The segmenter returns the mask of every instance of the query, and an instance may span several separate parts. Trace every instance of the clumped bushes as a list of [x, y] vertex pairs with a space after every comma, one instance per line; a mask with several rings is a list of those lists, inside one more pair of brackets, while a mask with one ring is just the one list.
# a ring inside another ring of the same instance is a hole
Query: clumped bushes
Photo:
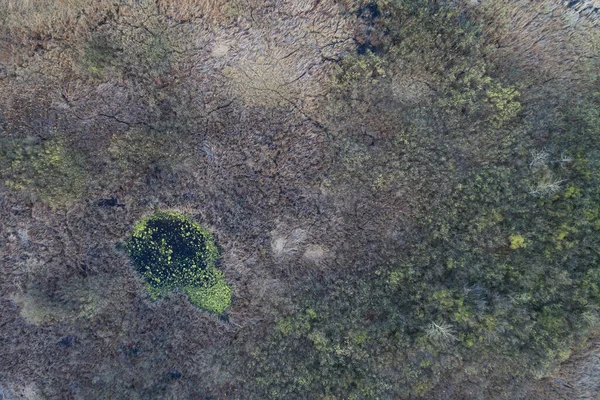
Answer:
[[[473, 10], [466, 10], [444, 1], [378, 1], [382, 16], [374, 25], [381, 31], [382, 52], [346, 57], [341, 63], [331, 115], [337, 165], [328, 176], [331, 190], [353, 215], [346, 222], [377, 236], [375, 227], [388, 230], [400, 213], [408, 234], [380, 235], [377, 244], [365, 242], [365, 258], [357, 256], [345, 266], [343, 280], [298, 302], [305, 307], [280, 319], [269, 339], [252, 351], [256, 388], [264, 398], [304, 398], [300, 393], [319, 393], [336, 398], [442, 398], [449, 381], [457, 385], [469, 377], [454, 375], [457, 370], [490, 382], [509, 375], [515, 383], [547, 376], [557, 364], [564, 360], [581, 337], [597, 329], [599, 193], [598, 136], [591, 127], [599, 127], [597, 92], [582, 94], [562, 86], [532, 87], [524, 70], [505, 72], [494, 59], [498, 52], [489, 44]], [[397, 82], [425, 82], [431, 91], [428, 99], [410, 102], [388, 89]], [[567, 95], [551, 107], [542, 102], [544, 90]], [[352, 340], [356, 330], [365, 331], [365, 340], [357, 343]], [[474, 394], [455, 393], [453, 398], [468, 398]], [[549, 133], [541, 133], [531, 126], [545, 126]], [[401, 207], [392, 205], [393, 198], [401, 198]], [[495, 397], [482, 388], [480, 397]], [[347, 121], [360, 121], [360, 130]]]
[[19, 138], [7, 138], [0, 141], [0, 175], [3, 179], [3, 184], [12, 189], [30, 191], [52, 206], [60, 206], [67, 205], [78, 199], [86, 189], [85, 172], [83, 159], [74, 150], [69, 148], [63, 135], [56, 134], [44, 140], [35, 137]]
[[218, 253], [212, 234], [192, 219], [176, 212], [160, 212], [143, 219], [135, 225], [126, 247], [138, 272], [142, 274], [148, 285], [148, 289], [154, 299], [175, 289], [181, 289], [188, 295], [191, 303], [203, 309], [221, 314], [231, 305], [232, 291], [225, 281], [223, 273], [216, 269]]

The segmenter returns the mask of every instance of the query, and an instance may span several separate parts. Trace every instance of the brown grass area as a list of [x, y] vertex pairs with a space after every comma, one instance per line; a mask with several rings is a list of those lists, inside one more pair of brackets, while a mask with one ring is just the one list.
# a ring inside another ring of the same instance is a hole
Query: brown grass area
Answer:
[[577, 11], [568, 9], [563, 2], [552, 0], [537, 1], [533, 3], [511, 0], [502, 0], [498, 1], [483, 1], [477, 7], [482, 11], [485, 19], [485, 29], [491, 44], [498, 48], [499, 53], [496, 58], [510, 60], [528, 71], [535, 71], [540, 81], [551, 79], [565, 80], [575, 82], [582, 78], [582, 67], [585, 71], [587, 60], [597, 58], [600, 35], [597, 20], [580, 16]]
[[[0, 234], [2, 310], [0, 324], [9, 339], [0, 345], [4, 361], [0, 367], [0, 381], [7, 394], [53, 398], [142, 398], [203, 398], [209, 393], [232, 399], [237, 377], [231, 376], [218, 355], [239, 332], [269, 327], [275, 311], [291, 307], [291, 281], [322, 279], [342, 228], [318, 212], [318, 192], [327, 152], [323, 132], [307, 119], [308, 103], [318, 104], [329, 66], [320, 56], [340, 53], [344, 47], [339, 38], [347, 37], [342, 22], [332, 23], [336, 8], [327, 3], [310, 12], [308, 3], [281, 3], [274, 14], [264, 4], [221, 2], [160, 2], [158, 6], [74, 1], [5, 2], [3, 32], [11, 34], [2, 44], [1, 62], [9, 78], [1, 79], [2, 137], [51, 137], [58, 131], [73, 139], [68, 145], [86, 155], [88, 179], [84, 196], [75, 203], [52, 209], [28, 192], [15, 192], [2, 187]], [[124, 252], [116, 248], [136, 220], [157, 208], [182, 210], [213, 230], [222, 248], [222, 268], [236, 292], [228, 323], [194, 309], [180, 293], [155, 303], [149, 301]], [[160, 32], [173, 50], [165, 73], [155, 74], [137, 61], [146, 58], [139, 44], [154, 37], [146, 31]], [[86, 43], [105, 34], [120, 47], [131, 46], [130, 58], [109, 58], [93, 71], [84, 61]], [[304, 231], [299, 247], [282, 259], [272, 253], [271, 241], [280, 235], [293, 242]], [[279, 77], [286, 102], [273, 102], [274, 93], [260, 94], [273, 77]], [[261, 54], [268, 76], [252, 75], [252, 56]], [[116, 195], [121, 206], [105, 207], [98, 202]], [[186, 379], [170, 379], [170, 370], [180, 370]], [[284, 17], [306, 12], [303, 19]], [[227, 69], [237, 72], [230, 80]]]
[[7, 0], [0, 5], [0, 15], [4, 21], [2, 30], [10, 32], [11, 36], [10, 43], [19, 40], [47, 40], [54, 38], [63, 40], [69, 37], [72, 32], [84, 25], [93, 21], [96, 16], [115, 11], [117, 3], [106, 0], [25, 0], [21, 1]]

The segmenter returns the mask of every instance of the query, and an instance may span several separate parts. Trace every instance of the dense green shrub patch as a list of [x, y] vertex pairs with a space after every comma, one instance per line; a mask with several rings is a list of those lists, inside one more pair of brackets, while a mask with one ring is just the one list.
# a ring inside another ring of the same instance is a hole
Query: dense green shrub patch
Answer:
[[136, 224], [126, 246], [136, 268], [146, 280], [150, 292], [155, 298], [174, 289], [181, 289], [188, 295], [191, 303], [203, 309], [218, 313], [224, 312], [231, 304], [232, 291], [225, 281], [223, 273], [216, 269], [218, 253], [212, 234], [192, 219], [176, 212], [159, 212], [143, 219]]

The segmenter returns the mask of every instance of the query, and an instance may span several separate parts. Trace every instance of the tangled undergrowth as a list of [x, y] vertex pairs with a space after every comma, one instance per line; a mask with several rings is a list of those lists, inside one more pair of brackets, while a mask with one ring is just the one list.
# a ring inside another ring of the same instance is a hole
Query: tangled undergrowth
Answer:
[[77, 152], [69, 148], [63, 136], [55, 134], [49, 138], [41, 139], [34, 137], [27, 137], [22, 139], [4, 138], [0, 141], [0, 176], [7, 187], [17, 190], [29, 190], [32, 194], [54, 207], [68, 205], [81, 196], [86, 189], [85, 170], [81, 158]]
[[135, 267], [147, 281], [147, 288], [153, 300], [177, 289], [184, 291], [189, 297], [191, 303], [202, 309], [221, 314], [231, 305], [232, 291], [226, 282], [223, 273], [216, 268], [218, 251], [211, 233], [189, 217], [176, 212], [159, 212], [143, 219], [136, 224], [126, 247]]
[[[187, 0], [0, 0], [0, 297], [0, 392], [6, 397], [76, 399], [136, 398], [301, 399], [531, 399], [596, 398], [600, 369], [578, 357], [585, 342], [600, 344], [600, 32], [596, 23], [555, 0], [353, 0], [331, 1]], [[573, 376], [556, 375], [567, 363], [572, 363]], [[117, 245], [124, 237], [132, 261]]]

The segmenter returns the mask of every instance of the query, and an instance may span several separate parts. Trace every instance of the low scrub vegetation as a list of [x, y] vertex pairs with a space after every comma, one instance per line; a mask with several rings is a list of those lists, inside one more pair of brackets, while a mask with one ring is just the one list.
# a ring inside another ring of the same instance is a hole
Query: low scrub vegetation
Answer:
[[0, 1], [0, 255], [0, 333], [0, 393], [7, 397], [83, 398], [358, 399], [584, 398], [597, 389], [594, 362], [600, 325], [600, 37], [595, 14], [562, 2], [401, 0], [291, 2], [285, 1]]

